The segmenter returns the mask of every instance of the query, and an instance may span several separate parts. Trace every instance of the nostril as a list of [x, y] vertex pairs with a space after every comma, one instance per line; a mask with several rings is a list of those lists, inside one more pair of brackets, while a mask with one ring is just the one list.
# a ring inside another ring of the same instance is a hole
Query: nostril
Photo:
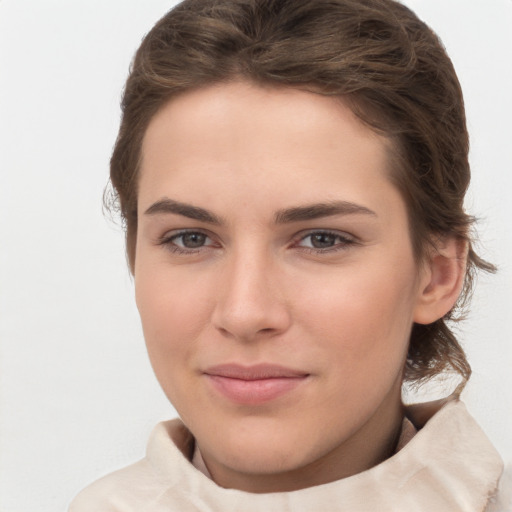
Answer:
[[230, 334], [228, 330], [223, 327], [217, 327], [218, 331], [223, 335], [226, 336], [230, 336]]

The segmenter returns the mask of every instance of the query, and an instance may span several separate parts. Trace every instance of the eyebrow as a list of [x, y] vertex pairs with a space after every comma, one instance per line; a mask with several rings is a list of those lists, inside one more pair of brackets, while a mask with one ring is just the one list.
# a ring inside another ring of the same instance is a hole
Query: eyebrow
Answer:
[[[374, 216], [378, 216], [375, 212], [364, 206], [355, 203], [344, 201], [333, 201], [333, 202], [313, 204], [283, 209], [275, 213], [274, 220], [275, 224], [282, 224], [312, 220], [325, 217], [339, 215], [351, 215], [360, 214]], [[145, 212], [146, 215], [169, 214], [177, 214], [198, 221], [216, 225], [223, 225], [223, 220], [219, 217], [206, 209], [167, 198], [164, 198], [152, 204]]]
[[168, 198], [164, 198], [151, 205], [144, 213], [148, 215], [165, 214], [176, 214], [199, 221], [216, 225], [221, 225], [223, 222], [219, 217], [205, 209], [177, 201]]
[[325, 217], [339, 215], [346, 215], [363, 214], [378, 217], [375, 212], [366, 207], [355, 203], [344, 201], [334, 201], [332, 202], [314, 204], [290, 208], [278, 211], [275, 216], [275, 220], [276, 224], [290, 223], [294, 222], [312, 220]]

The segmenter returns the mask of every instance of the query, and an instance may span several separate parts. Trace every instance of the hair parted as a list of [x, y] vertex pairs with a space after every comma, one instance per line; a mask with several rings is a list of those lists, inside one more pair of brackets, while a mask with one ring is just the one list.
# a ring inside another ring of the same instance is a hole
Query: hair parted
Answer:
[[164, 16], [145, 37], [133, 61], [122, 101], [122, 120], [111, 160], [111, 195], [105, 194], [105, 206], [118, 208], [125, 225], [128, 260], [133, 271], [137, 230], [137, 186], [142, 144], [148, 124], [159, 109], [177, 94], [205, 86], [240, 79], [263, 85], [295, 87], [343, 99], [362, 121], [392, 142], [394, 170], [391, 177], [407, 204], [412, 242], [419, 262], [434, 236], [453, 236], [468, 244], [468, 256], [464, 287], [456, 307], [443, 318], [429, 325], [414, 324], [412, 331], [405, 373], [406, 381], [420, 383], [447, 370], [457, 372], [465, 383], [472, 372], [463, 351], [447, 322], [458, 318], [469, 300], [475, 269], [491, 271], [495, 268], [478, 257], [471, 245], [471, 226], [474, 219], [464, 212], [463, 202], [470, 178], [468, 155], [469, 146], [461, 88], [451, 62], [437, 36], [411, 10], [394, 0], [185, 0]]

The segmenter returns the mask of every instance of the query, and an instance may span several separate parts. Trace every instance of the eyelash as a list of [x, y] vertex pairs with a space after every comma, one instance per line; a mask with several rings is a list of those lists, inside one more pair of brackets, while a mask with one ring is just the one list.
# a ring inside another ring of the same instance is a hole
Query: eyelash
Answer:
[[314, 230], [297, 237], [295, 244], [303, 241], [315, 235], [332, 236], [337, 242], [333, 246], [324, 248], [306, 247], [298, 246], [300, 250], [302, 250], [314, 254], [324, 254], [346, 250], [351, 246], [355, 245], [357, 242], [355, 238], [347, 234], [342, 234], [338, 232], [326, 230]]
[[195, 230], [184, 230], [169, 235], [165, 235], [158, 240], [157, 244], [165, 247], [165, 248], [173, 253], [186, 255], [189, 254], [194, 254], [205, 248], [211, 246], [201, 246], [196, 249], [190, 248], [184, 248], [180, 247], [174, 243], [174, 241], [187, 235], [194, 235], [194, 234], [203, 236], [207, 239], [210, 238], [207, 234], [201, 231]]
[[[310, 231], [305, 234], [301, 234], [295, 238], [292, 247], [295, 246], [300, 250], [313, 254], [324, 254], [346, 250], [351, 246], [357, 244], [357, 240], [349, 235], [327, 230], [315, 230]], [[175, 244], [175, 240], [182, 238], [187, 235], [201, 235], [206, 239], [210, 238], [206, 233], [196, 230], [184, 230], [169, 235], [165, 235], [157, 240], [157, 245], [163, 246], [173, 253], [187, 255], [194, 254], [199, 252], [214, 245], [215, 244], [203, 245], [197, 248], [182, 248]], [[339, 242], [333, 246], [324, 248], [304, 247], [297, 244], [315, 235], [331, 236]]]

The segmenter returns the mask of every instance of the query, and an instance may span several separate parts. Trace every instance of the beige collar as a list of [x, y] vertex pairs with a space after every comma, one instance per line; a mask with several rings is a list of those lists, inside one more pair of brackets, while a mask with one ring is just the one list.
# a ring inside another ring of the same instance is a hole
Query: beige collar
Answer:
[[[165, 503], [166, 495], [175, 499], [177, 493], [183, 494], [183, 500], [192, 499], [198, 510], [211, 510], [255, 512], [274, 510], [301, 512], [318, 512], [320, 503], [322, 510], [360, 512], [376, 511], [383, 512], [483, 512], [490, 497], [495, 491], [502, 469], [501, 458], [485, 435], [460, 401], [453, 400], [443, 405], [405, 447], [393, 456], [375, 467], [348, 478], [322, 485], [291, 492], [259, 494], [221, 488], [195, 468], [189, 461], [192, 455], [194, 441], [189, 432], [178, 419], [159, 424], [155, 429], [148, 444], [147, 459], [154, 469], [168, 484], [168, 489], [160, 498]], [[410, 416], [421, 416], [421, 407], [417, 407]]]

